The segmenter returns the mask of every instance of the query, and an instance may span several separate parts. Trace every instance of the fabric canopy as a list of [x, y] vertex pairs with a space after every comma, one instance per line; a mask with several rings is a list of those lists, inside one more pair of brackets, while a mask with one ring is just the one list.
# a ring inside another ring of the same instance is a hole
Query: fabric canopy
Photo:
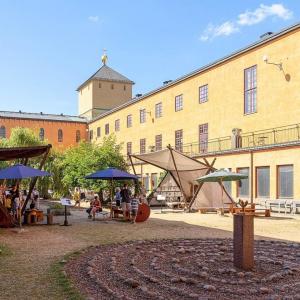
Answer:
[[118, 169], [114, 168], [106, 168], [108, 169], [100, 170], [85, 177], [87, 179], [97, 179], [110, 180], [108, 179], [115, 180], [123, 180], [132, 179], [137, 180], [138, 178], [138, 177], [134, 175]]
[[17, 159], [22, 158], [30, 158], [39, 156], [47, 152], [51, 147], [51, 145], [47, 145], [43, 146], [25, 147], [0, 148], [0, 161], [5, 161]]
[[[205, 175], [214, 170], [214, 168], [206, 162], [199, 161], [189, 157], [184, 154], [169, 147], [167, 149], [160, 151], [137, 155], [132, 155], [130, 156], [142, 161], [151, 164], [167, 171], [171, 175], [165, 177], [159, 185], [163, 184], [164, 186], [163, 191], [169, 186], [178, 186], [186, 201], [189, 202], [189, 207], [197, 209], [201, 207], [210, 207], [215, 208], [223, 206], [223, 201], [224, 199], [224, 203], [231, 203], [233, 202], [231, 198], [226, 192], [221, 184], [217, 182], [211, 183], [197, 183], [196, 179]], [[224, 198], [222, 199], [222, 188], [224, 193]]]
[[23, 164], [19, 164], [0, 170], [0, 179], [22, 179], [29, 178], [46, 176], [50, 176], [50, 173], [22, 165]]

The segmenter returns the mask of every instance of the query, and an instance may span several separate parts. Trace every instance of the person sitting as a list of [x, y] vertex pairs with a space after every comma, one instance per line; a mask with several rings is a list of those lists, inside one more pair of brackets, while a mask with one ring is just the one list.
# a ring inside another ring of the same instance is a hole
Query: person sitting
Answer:
[[92, 208], [91, 210], [93, 218], [93, 221], [95, 221], [95, 216], [96, 212], [101, 212], [102, 210], [102, 206], [98, 195], [96, 195], [95, 194], [94, 199], [92, 203]]
[[90, 203], [90, 207], [86, 209], [86, 211], [88, 214], [88, 218], [91, 219], [92, 217], [91, 213], [93, 206], [93, 201], [95, 200], [91, 200]]

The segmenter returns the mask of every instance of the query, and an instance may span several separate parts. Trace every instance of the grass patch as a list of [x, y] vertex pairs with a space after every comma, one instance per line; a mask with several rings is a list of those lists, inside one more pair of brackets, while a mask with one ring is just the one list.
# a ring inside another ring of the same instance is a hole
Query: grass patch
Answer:
[[76, 256], [81, 254], [81, 251], [76, 251], [74, 252], [64, 256], [63, 260], [61, 260], [51, 265], [50, 270], [50, 275], [53, 279], [55, 284], [58, 289], [58, 293], [62, 295], [64, 299], [73, 300], [84, 300], [85, 298], [80, 293], [74, 286], [66, 275], [64, 271], [64, 265], [63, 261], [67, 261], [72, 258], [76, 257]]

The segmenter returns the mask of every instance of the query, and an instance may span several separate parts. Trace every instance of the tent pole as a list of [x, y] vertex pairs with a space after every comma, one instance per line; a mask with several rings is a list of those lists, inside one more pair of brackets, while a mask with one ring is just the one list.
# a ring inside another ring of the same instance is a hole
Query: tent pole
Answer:
[[[193, 204], [198, 194], [204, 183], [202, 183], [204, 182], [200, 183], [198, 188], [195, 194], [189, 204], [188, 209], [190, 212], [191, 207]], [[209, 164], [208, 169], [205, 175], [208, 175], [210, 171], [214, 169], [213, 166], [216, 160], [216, 159], [215, 157], [211, 164]], [[208, 161], [207, 162], [208, 164]]]
[[[31, 182], [30, 185], [28, 194], [22, 208], [21, 213], [24, 214], [24, 212], [28, 203], [31, 194], [38, 178], [39, 177], [34, 177]], [[39, 167], [39, 169], [40, 171], [43, 167], [49, 154], [50, 150], [52, 146], [49, 143], [47, 150], [44, 155]]]
[[131, 154], [128, 153], [127, 155], [128, 155], [130, 161], [134, 174], [135, 175], [136, 175], [136, 171], [132, 160]]
[[110, 214], [111, 220], [113, 216], [112, 206], [113, 194], [113, 179], [111, 179], [111, 191], [110, 195], [111, 201]]
[[171, 154], [172, 160], [175, 167], [175, 171], [176, 171], [180, 187], [182, 193], [184, 198], [185, 203], [185, 207], [187, 205], [187, 201], [186, 196], [182, 187], [181, 179], [180, 178], [177, 167], [175, 161], [174, 156], [172, 152], [171, 146], [169, 144], [167, 147], [169, 150]]

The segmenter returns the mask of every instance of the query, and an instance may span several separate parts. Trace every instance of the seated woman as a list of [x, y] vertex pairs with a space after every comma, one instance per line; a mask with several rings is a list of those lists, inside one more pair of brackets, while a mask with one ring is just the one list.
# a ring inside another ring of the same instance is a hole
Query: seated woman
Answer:
[[92, 210], [91, 210], [93, 218], [93, 222], [95, 220], [95, 216], [96, 212], [101, 212], [102, 210], [102, 206], [98, 195], [96, 195], [95, 194], [94, 199], [92, 203]]

